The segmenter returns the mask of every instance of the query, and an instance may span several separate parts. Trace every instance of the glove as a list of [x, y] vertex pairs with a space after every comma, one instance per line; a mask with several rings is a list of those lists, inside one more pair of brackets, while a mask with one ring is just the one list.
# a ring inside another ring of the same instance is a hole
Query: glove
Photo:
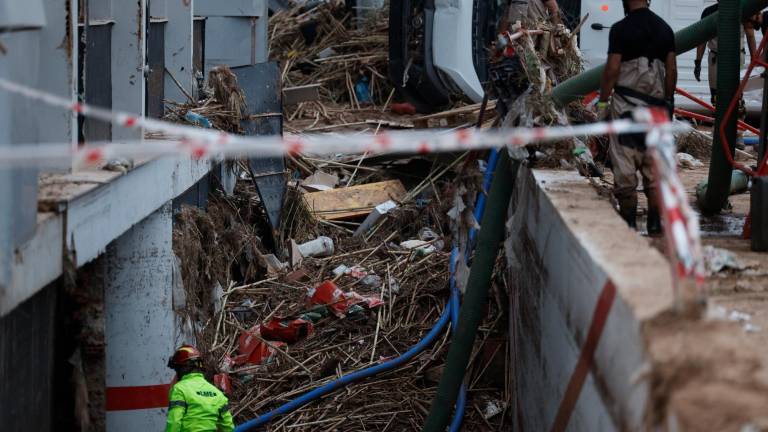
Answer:
[[598, 121], [604, 121], [608, 119], [609, 115], [609, 103], [604, 101], [598, 101], [596, 104], [596, 109], [597, 117]]
[[701, 81], [700, 77], [701, 73], [701, 61], [702, 60], [698, 59], [693, 63], [695, 64], [694, 71], [694, 77], [695, 77], [697, 81]]

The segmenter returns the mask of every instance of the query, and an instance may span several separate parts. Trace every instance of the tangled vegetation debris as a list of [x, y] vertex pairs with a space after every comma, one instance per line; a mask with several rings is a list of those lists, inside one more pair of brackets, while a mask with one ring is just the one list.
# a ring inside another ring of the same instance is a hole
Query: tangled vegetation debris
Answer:
[[[465, 155], [453, 160], [434, 159], [431, 168], [416, 179], [404, 179], [410, 190], [384, 218], [362, 237], [352, 235], [362, 219], [325, 221], [315, 218], [307, 206], [300, 185], [292, 186], [285, 206], [284, 221], [278, 237], [284, 247], [273, 255], [287, 264], [272, 275], [258, 258], [270, 253], [260, 241], [258, 198], [249, 182], [240, 181], [232, 198], [213, 193], [206, 211], [185, 207], [177, 217], [173, 244], [181, 263], [188, 306], [196, 323], [198, 344], [205, 354], [209, 374], [217, 374], [217, 383], [226, 382], [234, 415], [241, 421], [253, 418], [309, 390], [345, 374], [383, 362], [404, 352], [429, 332], [449, 301], [448, 262], [453, 223], [447, 214], [453, 205], [457, 180], [474, 190], [477, 176]], [[275, 421], [268, 430], [420, 430], [443, 368], [449, 340], [448, 332], [406, 366], [346, 388]], [[499, 268], [494, 297], [474, 350], [468, 377], [469, 405], [465, 420], [468, 430], [501, 429], [510, 422], [506, 327], [506, 305], [502, 274]], [[332, 256], [304, 257], [298, 262], [291, 257], [291, 240], [300, 243], [322, 235], [333, 240]], [[330, 280], [350, 301], [342, 308], [316, 302], [314, 293]], [[352, 169], [345, 166], [323, 167], [352, 185], [374, 180], [369, 175], [350, 176]], [[373, 177], [393, 176], [397, 171], [379, 170]], [[221, 286], [218, 297], [209, 295], [217, 284]], [[374, 164], [390, 164], [392, 160], [373, 160]]]

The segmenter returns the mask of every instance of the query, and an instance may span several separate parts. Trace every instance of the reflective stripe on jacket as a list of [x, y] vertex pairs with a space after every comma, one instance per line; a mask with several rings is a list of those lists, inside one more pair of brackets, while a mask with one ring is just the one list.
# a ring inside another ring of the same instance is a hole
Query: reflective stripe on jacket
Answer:
[[228, 406], [228, 400], [219, 389], [206, 381], [202, 373], [190, 373], [183, 376], [184, 377], [171, 388], [169, 399], [169, 407], [166, 432], [203, 432], [216, 431], [229, 432], [234, 430], [234, 424]]

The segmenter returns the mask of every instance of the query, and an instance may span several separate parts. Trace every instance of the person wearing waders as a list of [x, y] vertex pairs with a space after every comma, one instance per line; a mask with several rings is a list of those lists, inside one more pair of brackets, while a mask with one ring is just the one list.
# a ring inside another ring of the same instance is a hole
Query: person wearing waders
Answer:
[[[708, 82], [710, 89], [712, 105], [717, 105], [716, 92], [717, 94], [717, 67], [718, 45], [718, 38], [714, 37], [705, 44], [700, 44], [697, 48], [696, 57], [694, 63], [694, 76], [697, 81], [701, 82], [701, 75], [702, 61], [706, 48], [709, 48], [708, 59]], [[740, 67], [744, 67], [745, 57], [744, 41], [746, 39], [751, 58], [754, 58], [756, 50], [756, 42], [754, 30], [760, 27], [759, 18], [759, 14], [756, 19], [753, 17], [742, 23], [742, 29], [740, 37]], [[704, 9], [701, 16], [702, 20], [718, 11], [719, 4], [717, 3]], [[738, 117], [743, 121], [746, 117], [746, 107], [743, 97], [739, 99], [738, 110]], [[743, 132], [739, 131], [737, 135], [737, 140], [736, 147], [744, 149]]]
[[202, 357], [200, 353], [194, 346], [184, 345], [177, 349], [168, 362], [168, 366], [176, 371], [177, 381], [171, 389], [169, 397], [169, 407], [166, 428], [166, 432], [230, 432], [234, 430], [234, 424], [228, 405], [228, 400], [219, 389], [207, 382], [202, 373]]
[[[599, 100], [597, 104], [599, 119], [630, 119], [634, 110], [645, 107], [662, 107], [669, 110], [670, 116], [674, 108], [674, 93], [677, 81], [677, 73], [674, 32], [665, 21], [649, 9], [650, 0], [623, 0], [625, 17], [610, 28], [608, 58], [602, 77]], [[652, 158], [646, 148], [645, 134], [622, 134], [610, 136], [609, 155], [614, 176], [614, 195], [618, 202], [620, 214], [629, 226], [636, 229], [638, 170], [642, 178], [643, 189], [648, 201], [647, 228], [649, 235], [658, 235], [662, 231]]]

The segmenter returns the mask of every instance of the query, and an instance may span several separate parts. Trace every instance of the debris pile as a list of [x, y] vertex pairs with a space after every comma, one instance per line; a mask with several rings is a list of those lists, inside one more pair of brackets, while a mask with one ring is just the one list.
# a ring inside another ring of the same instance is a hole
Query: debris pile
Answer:
[[[500, 34], [495, 47], [496, 55], [491, 64], [492, 81], [502, 119], [502, 127], [537, 127], [597, 121], [596, 114], [580, 101], [572, 103], [563, 109], [557, 108], [550, 96], [553, 87], [583, 70], [582, 56], [577, 44], [577, 37], [581, 24], [572, 31], [561, 24], [555, 25], [549, 22], [538, 22], [534, 28], [526, 29], [521, 27], [519, 23], [514, 24], [510, 31]], [[601, 174], [593, 160], [593, 155], [597, 155], [605, 144], [595, 141], [586, 143], [575, 137], [537, 149], [531, 147], [530, 160], [540, 167], [562, 168], [571, 169], [575, 167], [587, 177]]]
[[[447, 112], [424, 116], [416, 116], [415, 108], [407, 103], [397, 103], [394, 89], [388, 78], [388, 17], [387, 6], [375, 12], [364, 25], [358, 25], [354, 10], [341, 1], [331, 1], [278, 11], [270, 19], [270, 58], [281, 65], [284, 97], [284, 115], [287, 128], [295, 132], [336, 130], [340, 128], [357, 130], [386, 128], [439, 127], [454, 127], [475, 125], [481, 104], [468, 105], [459, 101]], [[493, 103], [488, 109], [487, 120], [493, 121]]]
[[509, 113], [503, 123], [508, 126], [542, 126], [566, 124], [571, 119], [594, 120], [594, 115], [580, 103], [570, 104], [566, 112], [557, 109], [550, 97], [552, 88], [561, 82], [580, 73], [583, 69], [581, 54], [577, 44], [577, 35], [580, 27], [572, 32], [562, 24], [554, 25], [547, 22], [541, 22], [533, 29], [523, 29], [517, 24], [513, 26], [511, 32], [502, 34], [499, 38], [496, 48], [499, 54], [491, 66], [496, 72], [495, 87], [499, 98], [506, 106], [505, 112]]
[[[215, 196], [206, 212], [184, 208], [177, 220], [174, 243], [186, 276], [184, 282], [198, 344], [207, 355], [206, 364], [219, 387], [229, 392], [232, 411], [238, 421], [250, 420], [312, 389], [351, 372], [375, 365], [401, 355], [425, 336], [444, 311], [449, 299], [449, 251], [455, 229], [448, 214], [455, 202], [456, 183], [475, 182], [477, 173], [464, 154], [452, 159], [417, 157], [400, 159], [352, 157], [323, 159], [304, 157], [299, 160], [311, 172], [292, 182], [278, 241], [283, 247], [270, 252], [259, 239], [265, 232], [259, 225], [258, 197], [249, 182], [239, 181], [234, 197]], [[275, 421], [268, 430], [420, 430], [440, 379], [450, 337], [447, 330], [435, 343], [403, 367], [349, 386]], [[469, 399], [465, 422], [466, 430], [501, 429], [510, 424], [508, 346], [506, 335], [506, 302], [500, 268], [494, 298], [474, 349], [467, 380]], [[223, 286], [207, 305], [201, 298], [216, 285]], [[240, 241], [230, 243], [230, 236], [236, 233]]]
[[277, 11], [270, 19], [270, 58], [281, 63], [283, 88], [319, 84], [320, 100], [286, 107], [287, 121], [303, 118], [328, 117], [342, 114], [339, 108], [345, 109], [350, 107], [354, 109], [384, 107], [391, 101], [393, 89], [387, 78], [388, 58], [388, 16], [385, 9], [378, 11], [365, 26], [356, 26], [355, 11], [342, 1], [332, 1]]
[[214, 193], [209, 196], [207, 209], [203, 210], [195, 207], [183, 206], [175, 218], [173, 237], [174, 254], [179, 258], [180, 273], [186, 294], [186, 313], [192, 321], [203, 320], [215, 312], [215, 304], [218, 300], [212, 292], [212, 288], [218, 286], [221, 291], [227, 287], [232, 279], [247, 281], [261, 280], [267, 272], [259, 266], [259, 258], [261, 251], [265, 249], [260, 240], [268, 228], [263, 227], [264, 213], [253, 199], [255, 195], [252, 185], [239, 181], [234, 195], [228, 198]]
[[711, 157], [712, 145], [712, 134], [705, 132], [692, 127], [688, 132], [676, 136], [677, 151], [689, 154], [695, 158], [700, 159], [708, 159]]
[[241, 121], [247, 108], [243, 92], [238, 85], [237, 77], [228, 66], [222, 65], [211, 69], [201, 100], [195, 100], [191, 95], [187, 95], [189, 102], [182, 104], [165, 100], [166, 110], [165, 119], [173, 122], [188, 123], [207, 128], [211, 128], [234, 133], [241, 133]]

